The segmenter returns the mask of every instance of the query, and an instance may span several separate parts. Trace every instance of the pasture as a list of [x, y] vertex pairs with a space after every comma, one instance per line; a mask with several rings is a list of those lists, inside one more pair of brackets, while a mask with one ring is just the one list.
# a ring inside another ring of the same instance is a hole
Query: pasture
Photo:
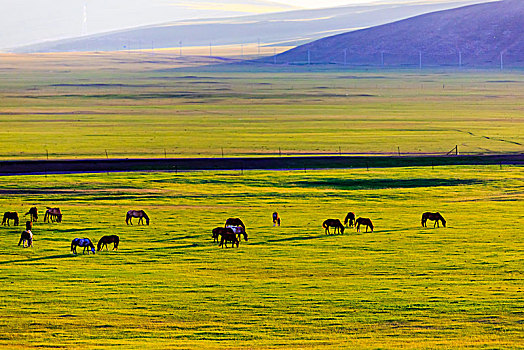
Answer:
[[222, 61], [210, 58], [180, 57], [165, 53], [130, 52], [109, 54], [0, 55], [0, 159], [41, 159], [163, 157], [218, 157], [320, 154], [388, 154], [431, 153], [444, 154], [458, 145], [460, 154], [499, 153], [519, 153], [523, 151], [523, 115], [524, 78], [520, 71], [495, 72], [447, 71], [394, 71], [388, 70], [368, 71], [354, 68], [262, 67], [216, 65]]
[[[63, 223], [34, 223], [34, 249], [16, 247], [22, 227], [0, 227], [0, 347], [8, 349], [43, 348], [106, 348], [267, 349], [414, 348], [522, 348], [524, 315], [522, 167], [451, 166], [430, 168], [418, 168], [282, 171], [155, 173], [123, 173], [0, 177], [0, 210], [24, 212], [37, 205], [42, 219], [45, 206], [59, 206], [63, 214]], [[242, 241], [239, 248], [219, 249], [210, 237], [212, 228], [222, 225], [228, 217], [241, 217], [247, 227], [249, 242]], [[368, 233], [347, 229], [344, 235], [325, 235], [321, 223], [328, 218], [343, 218], [350, 211], [373, 220], [376, 232]], [[74, 256], [69, 252], [71, 240], [76, 237], [98, 238], [112, 234], [120, 235], [120, 250]], [[447, 228], [420, 227], [421, 212], [439, 210], [447, 220]], [[125, 212], [130, 209], [144, 209], [151, 218], [150, 226], [125, 226]], [[282, 218], [282, 227], [273, 227], [271, 213], [276, 210]]]

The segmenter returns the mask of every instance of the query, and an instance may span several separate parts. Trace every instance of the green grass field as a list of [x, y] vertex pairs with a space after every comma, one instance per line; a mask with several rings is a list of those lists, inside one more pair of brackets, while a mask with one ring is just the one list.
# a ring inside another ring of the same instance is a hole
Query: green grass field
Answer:
[[[26, 211], [30, 207], [60, 206], [65, 217], [62, 224], [35, 223], [35, 246], [31, 249], [16, 247], [22, 227], [2, 227], [0, 233], [0, 346], [7, 349], [46, 348], [117, 348], [128, 349], [155, 348], [255, 349], [426, 348], [522, 348], [524, 314], [522, 168], [486, 166], [363, 170], [246, 172], [128, 173], [1, 177], [0, 210]], [[250, 240], [241, 244], [239, 249], [221, 249], [212, 242], [210, 229], [222, 225], [227, 217], [241, 217], [246, 224]], [[343, 218], [348, 211], [372, 219], [377, 229], [372, 233], [358, 233], [348, 228], [344, 235], [325, 236], [321, 224], [325, 218]], [[71, 255], [68, 248], [73, 237], [89, 237], [95, 240], [108, 233], [121, 236], [121, 249], [92, 255]], [[421, 212], [439, 210], [448, 221], [447, 228], [420, 227]], [[125, 226], [125, 212], [130, 209], [144, 209], [151, 217], [151, 226]], [[272, 226], [271, 213], [277, 209], [283, 220], [281, 228]]]
[[524, 77], [520, 71], [497, 72], [453, 71], [353, 71], [346, 69], [311, 72], [306, 68], [284, 68], [287, 72], [267, 71], [249, 72], [249, 67], [234, 69], [226, 67], [178, 69], [179, 61], [148, 55], [140, 56], [102, 58], [96, 56], [25, 56], [11, 63], [8, 56], [0, 56], [0, 106], [0, 159], [46, 159], [48, 153], [50, 158], [106, 158], [115, 158], [138, 157], [213, 157], [232, 156], [288, 154], [388, 153], [446, 153], [458, 144], [460, 153], [516, 153], [524, 151], [524, 111], [522, 105], [524, 94]]

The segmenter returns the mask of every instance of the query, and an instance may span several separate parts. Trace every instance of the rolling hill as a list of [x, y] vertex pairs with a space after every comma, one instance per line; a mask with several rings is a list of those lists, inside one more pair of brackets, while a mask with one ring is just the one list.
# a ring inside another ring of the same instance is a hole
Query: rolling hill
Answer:
[[278, 45], [295, 46], [333, 34], [374, 26], [429, 12], [462, 6], [466, 4], [477, 3], [486, 1], [463, 0], [449, 1], [421, 1], [409, 2], [396, 0], [394, 1], [377, 3], [364, 6], [360, 5], [310, 10], [300, 10], [231, 18], [178, 21], [126, 30], [43, 43], [14, 49], [15, 52], [53, 52], [76, 51], [110, 51], [134, 49], [177, 47], [181, 41], [186, 46], [228, 45], [258, 43], [265, 45]]
[[[505, 0], [503, 1], [480, 4], [426, 14], [404, 20], [375, 27], [337, 35], [318, 40], [295, 48], [278, 55], [275, 60], [279, 63], [311, 64], [320, 63], [329, 63], [378, 66], [454, 66], [477, 67], [500, 67], [501, 63], [505, 67], [524, 67], [524, 0]], [[269, 58], [267, 62], [273, 62], [274, 58]]]

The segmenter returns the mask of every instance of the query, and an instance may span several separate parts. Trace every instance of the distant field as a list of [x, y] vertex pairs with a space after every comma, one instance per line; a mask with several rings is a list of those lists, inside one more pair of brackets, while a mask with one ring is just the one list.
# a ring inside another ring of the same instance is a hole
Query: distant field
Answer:
[[[0, 348], [106, 348], [139, 349], [148, 348], [225, 349], [456, 348], [523, 348], [524, 338], [522, 327], [524, 311], [523, 268], [522, 167], [450, 167], [429, 169], [404, 168], [400, 169], [269, 172], [264, 171], [165, 173], [128, 173], [0, 177], [0, 209], [23, 212], [35, 204], [41, 211], [46, 206], [61, 206], [65, 218], [62, 224], [35, 223], [35, 246], [32, 250], [16, 247], [21, 227], [0, 228]], [[240, 217], [246, 223], [250, 241], [242, 242], [239, 249], [220, 249], [212, 242], [210, 229], [222, 225], [227, 217]], [[108, 233], [121, 235], [120, 251], [73, 257], [68, 250], [73, 237], [89, 237], [95, 240]], [[377, 231], [357, 233], [351, 228], [342, 236], [326, 236], [320, 224], [327, 218], [343, 218], [349, 210], [373, 220]], [[420, 227], [420, 214], [429, 210], [439, 210], [448, 221], [447, 228]], [[151, 226], [125, 226], [125, 211], [142, 208], [151, 216]], [[278, 210], [283, 220], [282, 228], [272, 227], [271, 212]]]
[[460, 153], [511, 153], [523, 151], [524, 99], [524, 78], [520, 72], [375, 71], [335, 69], [308, 71], [307, 67], [281, 67], [278, 73], [271, 65], [252, 73], [253, 68], [201, 67], [225, 62], [216, 58], [177, 57], [175, 52], [132, 52], [111, 54], [0, 55], [0, 159], [95, 158], [119, 157], [208, 157], [288, 154], [446, 153], [458, 144]]

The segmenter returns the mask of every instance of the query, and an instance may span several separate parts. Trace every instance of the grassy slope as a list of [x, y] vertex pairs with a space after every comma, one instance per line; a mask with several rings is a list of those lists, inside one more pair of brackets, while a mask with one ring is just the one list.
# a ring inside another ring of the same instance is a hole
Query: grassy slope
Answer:
[[[0, 229], [0, 346], [10, 349], [49, 346], [76, 348], [81, 344], [93, 348], [332, 348], [461, 348], [465, 347], [518, 348], [522, 346], [523, 285], [522, 194], [522, 168], [515, 167], [437, 167], [433, 170], [408, 168], [400, 169], [273, 172], [236, 172], [100, 174], [0, 177], [0, 209], [23, 211], [32, 206], [60, 205], [64, 214], [63, 224], [35, 224], [35, 249], [16, 248], [20, 227]], [[220, 249], [211, 242], [210, 230], [232, 216], [243, 218], [251, 239], [236, 249]], [[344, 236], [325, 236], [320, 222], [329, 217], [343, 218], [349, 209], [374, 220], [375, 233], [357, 233], [351, 228]], [[71, 238], [88, 236], [94, 239], [117, 233], [122, 239], [120, 251], [75, 257], [68, 253]], [[124, 214], [130, 208], [143, 208], [152, 216], [151, 227], [125, 226]], [[448, 228], [420, 228], [420, 214], [427, 210], [439, 210], [448, 221]], [[283, 227], [273, 228], [269, 216], [277, 209], [283, 218]]]
[[0, 159], [45, 159], [47, 149], [51, 158], [105, 157], [106, 149], [110, 157], [164, 157], [164, 151], [169, 156], [221, 156], [222, 148], [226, 156], [278, 154], [279, 147], [283, 153], [396, 153], [399, 146], [401, 152], [447, 152], [458, 144], [460, 152], [522, 152], [524, 143], [521, 131], [524, 119], [521, 103], [524, 92], [524, 82], [521, 75], [513, 73], [435, 72], [351, 72], [343, 70], [319, 73], [307, 72], [303, 68], [301, 73], [235, 73], [165, 70], [172, 65], [186, 66], [192, 62], [170, 60], [168, 56], [121, 56], [114, 57], [48, 56], [23, 57], [18, 65], [1, 56], [6, 68], [0, 71]]

